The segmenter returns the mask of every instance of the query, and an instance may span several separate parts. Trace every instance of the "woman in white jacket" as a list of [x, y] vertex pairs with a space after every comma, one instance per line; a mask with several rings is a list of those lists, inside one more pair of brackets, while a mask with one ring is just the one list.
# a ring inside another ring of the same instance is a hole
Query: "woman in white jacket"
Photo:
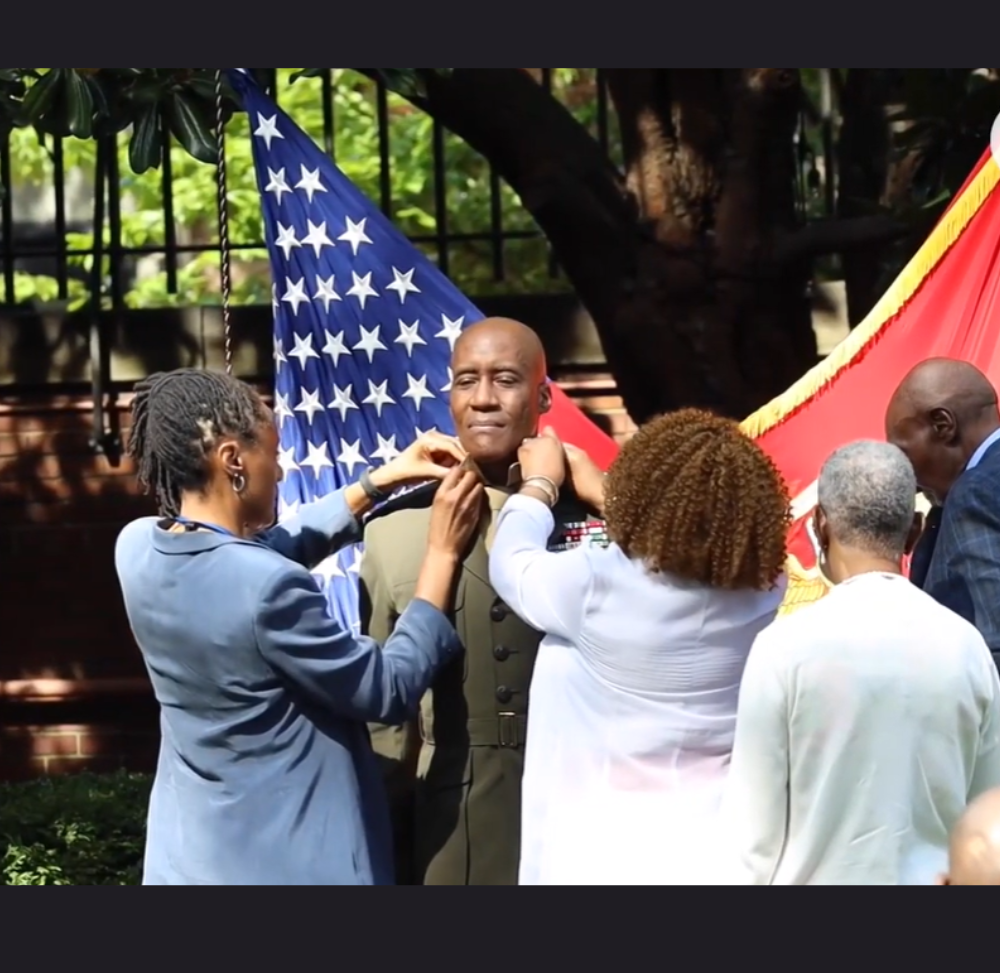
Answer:
[[[567, 451], [551, 433], [525, 444], [520, 455], [524, 486], [502, 512], [491, 556], [491, 578], [498, 595], [526, 622], [545, 634], [531, 687], [524, 791], [521, 885], [694, 885], [713, 880], [705, 859], [715, 842], [715, 820], [733, 748], [740, 682], [754, 638], [776, 618], [786, 590], [784, 571], [790, 503], [783, 480], [771, 460], [730, 421], [690, 409], [652, 422], [629, 441], [607, 478], [575, 450]], [[558, 554], [546, 550], [554, 525], [550, 509], [568, 477], [581, 500], [603, 512], [612, 543], [608, 549], [585, 547]]]

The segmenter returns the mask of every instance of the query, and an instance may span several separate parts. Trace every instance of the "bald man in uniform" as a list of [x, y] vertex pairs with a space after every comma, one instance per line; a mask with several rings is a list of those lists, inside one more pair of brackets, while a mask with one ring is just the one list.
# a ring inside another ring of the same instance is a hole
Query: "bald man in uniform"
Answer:
[[1000, 790], [994, 790], [978, 799], [967, 811], [956, 828], [951, 839], [949, 874], [941, 879], [939, 884], [943, 886], [968, 887], [989, 887], [1000, 886]]
[[[451, 407], [458, 439], [487, 485], [488, 507], [484, 507], [482, 528], [463, 564], [456, 590], [453, 619], [466, 650], [464, 657], [441, 674], [423, 702], [419, 724], [399, 729], [372, 727], [372, 743], [386, 767], [396, 829], [398, 884], [441, 886], [517, 886], [520, 859], [521, 803], [529, 688], [542, 635], [522, 623], [498, 597], [489, 584], [489, 552], [499, 511], [521, 483], [517, 455], [525, 439], [539, 435], [541, 418], [552, 409], [545, 356], [539, 337], [524, 324], [506, 319], [490, 319], [467, 328], [454, 350]], [[388, 504], [366, 527], [361, 575], [362, 624], [366, 633], [383, 643], [412, 598], [424, 551], [434, 485]], [[555, 550], [581, 542], [605, 544], [598, 520], [567, 491], [554, 512], [558, 526], [550, 545]]]
[[936, 358], [922, 364], [907, 376], [892, 400], [886, 418], [887, 439], [905, 453], [913, 464], [919, 487], [933, 505], [922, 540], [914, 554], [911, 580], [940, 603], [978, 627], [1000, 667], [1000, 410], [997, 392], [987, 377], [969, 363]]

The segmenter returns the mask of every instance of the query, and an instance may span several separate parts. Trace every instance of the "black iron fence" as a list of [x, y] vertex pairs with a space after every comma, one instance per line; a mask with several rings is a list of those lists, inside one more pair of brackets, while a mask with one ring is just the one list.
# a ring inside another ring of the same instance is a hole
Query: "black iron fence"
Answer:
[[[176, 307], [219, 304], [220, 236], [215, 204], [217, 187], [215, 169], [188, 158], [178, 146], [165, 153], [163, 168], [135, 177], [127, 163], [127, 133], [102, 145], [74, 140], [40, 142], [34, 132], [16, 131], [0, 146], [0, 180], [9, 188], [0, 206], [1, 303], [64, 306], [70, 310], [87, 305], [98, 291], [105, 309]], [[270, 93], [402, 230], [469, 295], [558, 292], [565, 289], [557, 263], [531, 218], [485, 158], [383, 86], [342, 69], [290, 85], [291, 69], [274, 69], [269, 85]], [[248, 119], [238, 114], [228, 127], [230, 233], [235, 305], [266, 305], [271, 302], [260, 208], [252, 167]], [[612, 159], [620, 159], [620, 141], [601, 69], [541, 69], [540, 82], [586, 125]], [[817, 180], [824, 133], [803, 117], [801, 200], [804, 211], [821, 196]]]
[[[107, 308], [176, 306], [218, 303], [219, 229], [215, 215], [216, 170], [188, 158], [178, 146], [165, 153], [162, 169], [135, 177], [127, 164], [127, 133], [104, 145], [52, 139], [41, 143], [33, 132], [17, 131], [0, 147], [0, 177], [9, 189], [0, 208], [0, 253], [3, 259], [2, 304], [37, 302], [83, 306], [98, 285]], [[274, 69], [268, 92], [460, 287], [474, 294], [559, 291], [559, 268], [530, 217], [490, 164], [445, 129], [375, 82], [340, 70], [289, 85], [290, 69]], [[269, 304], [270, 293], [253, 271], [267, 264], [250, 150], [248, 120], [237, 115], [228, 128], [230, 235], [234, 266], [234, 304]], [[570, 108], [613, 158], [618, 151], [618, 139], [600, 69], [540, 69], [542, 84]]]

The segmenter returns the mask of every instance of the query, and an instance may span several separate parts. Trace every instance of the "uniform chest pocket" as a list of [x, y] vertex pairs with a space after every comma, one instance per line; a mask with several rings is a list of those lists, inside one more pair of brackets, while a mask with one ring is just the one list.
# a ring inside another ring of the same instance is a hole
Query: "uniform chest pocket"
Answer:
[[[467, 586], [467, 580], [463, 573], [458, 583], [457, 590], [451, 610], [445, 613], [455, 628], [463, 645], [467, 645], [467, 635], [465, 620], [465, 610]], [[416, 581], [401, 585], [393, 589], [393, 600], [400, 615], [414, 600], [416, 592]], [[463, 651], [461, 666], [463, 666], [462, 675], [463, 684], [468, 678], [469, 670], [468, 653]]]

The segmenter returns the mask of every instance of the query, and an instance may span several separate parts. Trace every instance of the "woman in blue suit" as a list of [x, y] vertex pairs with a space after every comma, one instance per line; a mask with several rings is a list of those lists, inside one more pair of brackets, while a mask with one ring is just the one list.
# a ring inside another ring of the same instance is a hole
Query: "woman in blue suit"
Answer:
[[[161, 708], [162, 746], [150, 807], [144, 885], [393, 885], [391, 835], [384, 787], [365, 724], [402, 724], [414, 715], [437, 670], [463, 649], [447, 616], [457, 565], [480, 516], [483, 489], [475, 476], [458, 468], [465, 455], [453, 440], [440, 436], [426, 437], [394, 461], [348, 488], [304, 509], [299, 517], [272, 528], [281, 473], [278, 436], [271, 412], [251, 387], [219, 373], [185, 370], [154, 376], [137, 386], [130, 447], [142, 484], [156, 489], [162, 516], [133, 522], [119, 537], [115, 559], [130, 622]], [[402, 485], [442, 479], [414, 601], [384, 648], [339, 627], [310, 571], [338, 550], [361, 539], [359, 519], [380, 497]]]

